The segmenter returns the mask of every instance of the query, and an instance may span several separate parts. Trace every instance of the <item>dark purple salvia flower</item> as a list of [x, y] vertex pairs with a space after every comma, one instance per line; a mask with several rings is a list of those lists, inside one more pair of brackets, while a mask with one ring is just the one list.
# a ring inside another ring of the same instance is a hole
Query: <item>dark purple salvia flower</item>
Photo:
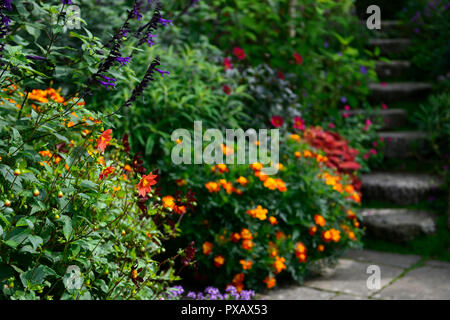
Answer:
[[116, 79], [107, 77], [108, 76], [101, 75], [100, 77], [105, 80], [99, 80], [99, 83], [105, 86], [108, 91], [110, 86], [115, 88], [116, 86], [115, 81], [116, 83]]
[[156, 43], [153, 40], [154, 37], [156, 37], [156, 35], [153, 35], [149, 33], [146, 40], [149, 46], [150, 47]]
[[62, 4], [67, 5], [71, 5], [72, 3], [72, 1], [70, 0], [61, 0]]
[[152, 18], [149, 22], [139, 28], [136, 32], [135, 37], [139, 39], [137, 46], [139, 46], [145, 43], [146, 43], [150, 46], [154, 45], [153, 38], [156, 37], [152, 34], [158, 29], [159, 24], [159, 20], [161, 19], [160, 9], [161, 11], [161, 5], [159, 1], [157, 1], [156, 4]]
[[12, 0], [3, 0], [5, 1], [1, 1], [3, 2], [2, 6], [9, 11], [12, 11]]
[[159, 23], [163, 25], [163, 26], [167, 26], [167, 25], [172, 23], [172, 20], [168, 20], [161, 18], [159, 19]]
[[123, 66], [127, 65], [127, 63], [129, 63], [131, 59], [131, 57], [116, 57], [115, 60], [117, 61]]
[[159, 74], [160, 72], [160, 74], [164, 79], [164, 74], [170, 74], [170, 72], [168, 71], [164, 71], [160, 69], [156, 68], [155, 69]]
[[369, 72], [368, 71], [366, 67], [361, 65], [360, 68], [360, 72], [365, 75]]
[[139, 12], [141, 8], [142, 2], [138, 0], [139, 1], [135, 1], [133, 5], [133, 16], [139, 21], [141, 20], [142, 16], [143, 15]]

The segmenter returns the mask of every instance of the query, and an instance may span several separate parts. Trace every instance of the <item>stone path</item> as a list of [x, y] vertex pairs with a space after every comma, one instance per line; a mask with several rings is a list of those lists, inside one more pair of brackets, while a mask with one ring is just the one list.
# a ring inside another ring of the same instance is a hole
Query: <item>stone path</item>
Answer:
[[[423, 259], [419, 256], [394, 254], [365, 250], [350, 250], [339, 261], [335, 268], [325, 270], [320, 277], [306, 280], [303, 286], [292, 286], [279, 288], [260, 295], [257, 299], [274, 300], [356, 300], [379, 299], [383, 300], [404, 299], [427, 300], [431, 299], [450, 300], [450, 263]], [[380, 271], [380, 289], [368, 289], [367, 280], [374, 273], [367, 273], [367, 268], [372, 265], [378, 266]]]

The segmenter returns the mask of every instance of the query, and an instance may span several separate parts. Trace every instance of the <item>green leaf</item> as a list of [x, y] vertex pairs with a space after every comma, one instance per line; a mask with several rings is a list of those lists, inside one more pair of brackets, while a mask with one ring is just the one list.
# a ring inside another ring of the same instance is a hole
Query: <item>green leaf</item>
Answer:
[[47, 276], [53, 276], [57, 275], [55, 271], [48, 267], [44, 265], [39, 265], [37, 268], [33, 268], [24, 273], [20, 274], [20, 278], [24, 287], [28, 288], [30, 285], [37, 284], [42, 284], [44, 280]]
[[63, 233], [66, 240], [70, 240], [69, 239], [73, 230], [72, 225], [72, 220], [69, 216], [65, 215], [61, 215], [59, 221], [63, 223]]
[[28, 239], [32, 246], [35, 251], [42, 243], [43, 245], [43, 239], [41, 237], [34, 235], [29, 235]]
[[97, 184], [89, 180], [82, 180], [80, 185], [85, 188], [87, 188], [92, 190], [96, 190], [97, 186]]

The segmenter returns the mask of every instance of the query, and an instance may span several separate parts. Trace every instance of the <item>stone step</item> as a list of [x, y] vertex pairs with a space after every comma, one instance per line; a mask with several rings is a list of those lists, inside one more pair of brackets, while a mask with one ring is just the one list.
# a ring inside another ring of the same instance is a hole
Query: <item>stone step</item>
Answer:
[[383, 39], [373, 38], [368, 41], [369, 46], [374, 47], [379, 47], [380, 51], [380, 54], [383, 56], [403, 52], [407, 50], [411, 44], [411, 40], [406, 38], [397, 38]]
[[398, 77], [403, 76], [406, 71], [410, 68], [411, 64], [409, 61], [399, 60], [394, 60], [389, 62], [383, 61], [377, 61], [376, 64], [376, 71], [378, 75], [379, 78], [383, 78]]
[[417, 99], [426, 96], [430, 91], [432, 87], [429, 83], [415, 82], [395, 82], [393, 83], [373, 83], [369, 84], [369, 88], [371, 91], [371, 100], [375, 102], [393, 102], [397, 101]]
[[390, 158], [404, 158], [412, 156], [417, 153], [417, 150], [419, 150], [425, 146], [427, 141], [427, 136], [425, 133], [417, 131], [402, 131], [398, 132], [380, 132], [379, 136], [384, 139], [384, 144], [383, 153], [385, 157]]
[[399, 209], [392, 209], [363, 209], [361, 212], [362, 222], [369, 234], [370, 234], [378, 239], [393, 241], [409, 241], [421, 235], [425, 235], [435, 233], [436, 229], [436, 223], [437, 215], [432, 212], [421, 210]]
[[382, 125], [382, 129], [392, 129], [402, 127], [407, 125], [407, 121], [408, 115], [407, 111], [403, 109], [380, 109], [372, 110], [356, 109], [347, 111], [345, 110], [340, 111], [341, 114], [348, 114], [351, 116], [360, 115], [370, 119], [373, 122], [378, 122]]
[[363, 200], [368, 199], [368, 200], [383, 201], [403, 205], [415, 204], [422, 200], [439, 192], [439, 188], [443, 183], [442, 179], [436, 176], [427, 174], [405, 173], [375, 172], [365, 174], [361, 176], [362, 185]]

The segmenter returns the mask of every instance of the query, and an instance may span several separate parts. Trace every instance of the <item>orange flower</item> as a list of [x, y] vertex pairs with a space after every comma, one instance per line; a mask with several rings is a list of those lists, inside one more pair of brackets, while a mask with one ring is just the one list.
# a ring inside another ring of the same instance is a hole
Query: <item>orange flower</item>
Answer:
[[286, 235], [281, 231], [277, 231], [275, 237], [276, 235], [276, 239], [278, 240], [282, 240], [286, 238]]
[[236, 243], [239, 242], [240, 238], [241, 240], [241, 235], [238, 233], [232, 233], [230, 238], [232, 239], [230, 240]]
[[359, 203], [361, 202], [361, 198], [359, 194], [356, 192], [355, 191], [352, 195], [352, 199], [356, 202]]
[[275, 225], [279, 223], [278, 222], [277, 220], [274, 216], [270, 216], [269, 219], [269, 221], [271, 225]]
[[324, 249], [324, 245], [320, 244], [319, 244], [317, 248], [317, 251], [322, 252], [323, 252], [325, 248]]
[[323, 231], [321, 235], [322, 239], [326, 242], [328, 242], [332, 240], [332, 235], [330, 231], [328, 230], [324, 231]]
[[356, 241], [356, 237], [354, 232], [350, 231], [347, 233], [347, 234], [349, 238], [353, 241]]
[[260, 181], [264, 182], [265, 181], [268, 179], [268, 175], [260, 171], [255, 171], [255, 173], [254, 173], [256, 177], [258, 177]]
[[306, 262], [307, 258], [307, 255], [305, 254], [300, 254], [298, 255], [297, 256], [298, 260], [301, 264], [302, 263]]
[[232, 194], [232, 193], [234, 189], [234, 188], [231, 182], [225, 182], [222, 186], [224, 190], [225, 190], [227, 194]]
[[128, 172], [132, 172], [132, 169], [130, 165], [128, 164], [126, 164], [123, 169]]
[[[240, 274], [236, 274], [233, 278], [232, 283], [235, 284], [242, 283], [244, 281], [245, 277], [244, 273], [238, 273]], [[242, 259], [241, 261], [243, 261]]]
[[204, 242], [202, 246], [203, 254], [207, 256], [210, 255], [214, 246], [211, 242], [205, 241], [207, 242]]
[[277, 182], [272, 178], [268, 178], [264, 183], [264, 187], [265, 187], [271, 190], [275, 190], [277, 187]]
[[111, 135], [112, 133], [112, 129], [107, 129], [107, 130], [103, 132], [100, 136], [97, 141], [97, 149], [100, 149], [103, 153], [111, 140], [112, 139]]
[[303, 153], [303, 154], [305, 158], [310, 157], [312, 157], [312, 152], [308, 150], [304, 150]]
[[255, 171], [260, 171], [263, 167], [264, 166], [260, 163], [257, 162], [250, 164], [250, 168]]
[[207, 182], [205, 185], [205, 186], [211, 194], [212, 193], [218, 193], [216, 192], [220, 191], [220, 185], [218, 183], [214, 182]]
[[253, 248], [254, 244], [251, 240], [244, 240], [242, 243], [242, 248], [247, 250], [251, 250]]
[[258, 219], [262, 221], [266, 219], [268, 210], [261, 207], [263, 206], [259, 205], [254, 209], [247, 210], [247, 214], [251, 215], [253, 217]]
[[150, 174], [146, 175], [143, 175], [138, 185], [138, 193], [143, 197], [145, 197], [147, 193], [151, 192], [151, 186], [156, 184], [157, 183], [155, 179], [156, 177], [157, 179], [157, 175], [153, 175], [151, 171]]
[[245, 270], [250, 270], [252, 266], [253, 262], [249, 260], [249, 261], [244, 260], [240, 260], [240, 264], [242, 265], [244, 271]]
[[234, 149], [225, 145], [226, 144], [222, 144], [222, 151], [224, 155], [230, 155], [234, 153]]
[[281, 179], [275, 179], [276, 184], [276, 188], [281, 192], [283, 192], [287, 191], [286, 185], [285, 184], [283, 180]]
[[240, 186], [245, 186], [248, 182], [248, 181], [245, 177], [241, 176], [235, 181], [240, 184], [242, 185]]
[[242, 239], [247, 240], [252, 240], [253, 238], [252, 234], [251, 233], [248, 229], [243, 228], [241, 231], [240, 235]]
[[273, 288], [276, 284], [276, 279], [274, 277], [268, 276], [262, 281], [266, 284], [266, 285], [268, 289], [269, 289]]
[[283, 263], [286, 261], [284, 257], [278, 257], [278, 256], [274, 258], [276, 259], [273, 265], [274, 269], [275, 269], [275, 273], [277, 274], [286, 269], [286, 265]]
[[341, 237], [340, 235], [340, 231], [336, 229], [332, 228], [331, 230], [330, 228], [331, 237], [334, 242], [338, 242], [339, 241]]
[[292, 134], [288, 137], [291, 139], [295, 141], [300, 142], [301, 139], [299, 135], [297, 134]]
[[219, 256], [214, 257], [214, 262], [215, 266], [219, 268], [224, 265], [225, 261], [225, 258], [221, 255], [217, 255]]
[[322, 227], [325, 225], [326, 221], [321, 215], [317, 214], [314, 216], [314, 220], [316, 224]]
[[179, 205], [175, 205], [173, 211], [174, 209], [174, 212], [181, 215], [182, 214], [186, 213], [186, 206], [182, 205], [178, 206]]
[[233, 188], [233, 192], [238, 195], [242, 195], [243, 191], [237, 188]]
[[299, 242], [296, 245], [295, 250], [295, 254], [298, 259], [299, 262], [301, 263], [306, 262], [307, 256], [306, 252], [307, 252], [306, 246], [303, 243]]
[[317, 229], [317, 227], [315, 226], [313, 226], [309, 228], [309, 234], [312, 236], [316, 233]]
[[226, 165], [224, 164], [217, 164], [216, 166], [217, 170], [221, 173], [224, 173], [229, 171]]
[[299, 151], [296, 151], [294, 154], [296, 158], [301, 158], [302, 155], [301, 154]]
[[355, 191], [353, 186], [351, 185], [346, 185], [344, 189], [346, 193], [353, 194], [354, 190]]
[[187, 184], [186, 180], [182, 179], [177, 179], [176, 182], [177, 186], [182, 187], [186, 185], [187, 185]]
[[353, 221], [354, 226], [357, 228], [359, 228], [360, 225], [357, 219], [355, 218]]
[[351, 219], [355, 219], [356, 218], [356, 214], [352, 211], [354, 210], [348, 209], [347, 212], [347, 218]]
[[166, 208], [174, 209], [175, 204], [175, 200], [173, 196], [168, 195], [168, 196], [163, 197], [162, 200], [163, 207]]
[[106, 178], [111, 174], [114, 173], [115, 169], [114, 167], [110, 166], [106, 168], [100, 173], [99, 178], [101, 180], [105, 179]]

